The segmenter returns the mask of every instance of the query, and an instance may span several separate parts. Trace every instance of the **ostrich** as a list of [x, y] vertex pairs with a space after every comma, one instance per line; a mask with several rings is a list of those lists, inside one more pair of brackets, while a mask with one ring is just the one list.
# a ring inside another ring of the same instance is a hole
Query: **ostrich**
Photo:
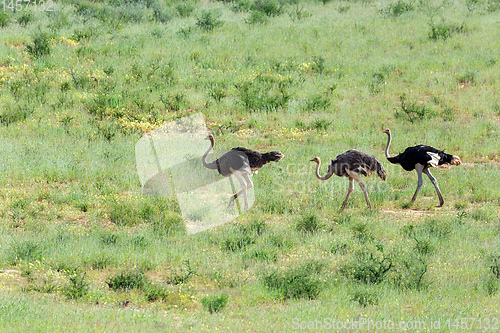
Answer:
[[386, 158], [393, 164], [398, 164], [402, 166], [404, 170], [409, 171], [416, 170], [418, 177], [418, 184], [415, 192], [410, 202], [414, 202], [423, 183], [422, 173], [426, 174], [436, 189], [440, 204], [439, 207], [443, 206], [444, 201], [436, 180], [429, 171], [429, 168], [444, 164], [460, 165], [461, 161], [458, 156], [447, 154], [442, 151], [426, 145], [419, 145], [406, 148], [404, 152], [394, 157], [390, 157], [389, 152], [389, 148], [391, 141], [391, 132], [389, 128], [382, 131], [387, 134], [388, 138], [385, 154]]
[[360, 174], [369, 177], [371, 173], [376, 171], [378, 175], [382, 180], [386, 180], [386, 173], [381, 163], [375, 156], [356, 150], [349, 150], [344, 153], [338, 155], [329, 165], [327, 174], [323, 177], [319, 175], [319, 171], [321, 163], [320, 157], [316, 157], [309, 161], [317, 162], [316, 171], [316, 177], [321, 180], [327, 180], [334, 174], [340, 177], [349, 177], [349, 188], [345, 199], [340, 210], [344, 209], [348, 199], [354, 187], [353, 184], [353, 180], [356, 180], [363, 192], [368, 206], [372, 208], [367, 192], [366, 185], [360, 180]]
[[248, 210], [248, 205], [247, 190], [253, 187], [253, 184], [250, 177], [253, 172], [256, 172], [266, 164], [272, 161], [277, 162], [285, 156], [281, 152], [273, 151], [266, 153], [262, 153], [242, 147], [233, 148], [211, 163], [206, 162], [206, 157], [213, 148], [215, 143], [214, 136], [210, 134], [206, 139], [210, 140], [211, 145], [202, 157], [202, 162], [205, 167], [209, 169], [216, 170], [223, 176], [226, 177], [233, 175], [237, 178], [241, 186], [241, 190], [233, 195], [229, 203], [228, 207], [232, 205], [234, 201], [239, 195], [243, 194], [244, 199], [245, 211]]

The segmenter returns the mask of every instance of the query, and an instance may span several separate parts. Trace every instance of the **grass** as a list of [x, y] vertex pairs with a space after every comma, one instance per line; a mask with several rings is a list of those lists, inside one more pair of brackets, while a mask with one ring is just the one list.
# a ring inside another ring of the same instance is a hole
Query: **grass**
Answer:
[[[338, 320], [361, 318], [413, 321], [443, 321], [461, 314], [498, 319], [499, 283], [498, 237], [500, 232], [499, 114], [497, 41], [498, 1], [394, 2], [278, 1], [158, 1], [96, 2], [66, 0], [54, 3], [55, 13], [31, 10], [19, 12], [0, 11], [0, 239], [0, 330], [5, 331], [190, 331], [291, 331], [295, 319], [307, 322], [334, 317]], [[181, 209], [175, 198], [155, 198], [142, 195], [135, 162], [135, 143], [144, 133], [173, 120], [201, 112], [220, 150], [243, 146], [263, 151], [278, 150], [286, 155], [282, 161], [265, 166], [254, 178], [255, 204], [233, 222], [191, 236], [185, 233]], [[374, 210], [368, 210], [362, 193], [356, 185], [344, 212], [338, 212], [348, 188], [348, 179], [334, 177], [322, 183], [315, 178], [311, 157], [320, 156], [324, 162], [353, 147], [370, 153], [382, 160], [388, 176], [385, 183], [373, 175], [365, 181]], [[384, 159], [385, 136], [380, 130], [389, 127], [393, 133], [392, 153], [416, 144], [427, 144], [462, 157], [463, 165], [432, 170], [446, 199], [444, 207], [436, 208], [438, 202], [434, 187], [426, 178], [414, 205], [409, 202], [417, 184], [417, 176]]]

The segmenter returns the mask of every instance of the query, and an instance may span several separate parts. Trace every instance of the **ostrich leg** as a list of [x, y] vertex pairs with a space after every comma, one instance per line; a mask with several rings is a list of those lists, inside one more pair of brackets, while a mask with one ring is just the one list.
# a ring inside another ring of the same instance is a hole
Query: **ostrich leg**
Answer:
[[423, 170], [423, 174], [424, 173], [427, 175], [434, 186], [437, 192], [439, 199], [440, 203], [439, 207], [442, 207], [444, 203], [444, 200], [441, 193], [437, 183], [437, 180], [433, 177], [428, 168], [427, 168]]
[[351, 177], [349, 177], [349, 186], [347, 194], [345, 199], [340, 210], [342, 211], [344, 209], [350, 195], [353, 190], [354, 187], [353, 182], [353, 178]]
[[371, 209], [372, 207], [367, 193], [367, 189], [365, 184], [361, 181], [359, 174], [354, 174], [353, 177], [358, 183], [364, 194], [365, 198], [366, 201], [369, 208]]
[[[248, 210], [248, 206], [247, 189], [247, 185], [244, 180], [241, 172], [237, 171], [232, 174], [236, 177], [240, 184], [242, 189], [231, 197], [228, 207], [229, 207], [233, 204], [235, 199], [240, 195], [243, 194], [244, 200], [244, 211]], [[252, 185], [253, 187], [253, 182]]]
[[418, 184], [415, 192], [411, 200], [411, 202], [414, 202], [423, 183], [423, 180], [422, 173], [424, 169], [424, 166], [420, 164], [417, 164], [415, 167], [418, 177]]

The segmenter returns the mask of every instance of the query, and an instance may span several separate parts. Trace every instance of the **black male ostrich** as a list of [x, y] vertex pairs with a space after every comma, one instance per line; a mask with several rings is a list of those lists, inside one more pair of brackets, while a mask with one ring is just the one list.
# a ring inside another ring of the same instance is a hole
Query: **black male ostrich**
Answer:
[[211, 145], [202, 157], [202, 162], [205, 167], [209, 169], [216, 170], [223, 176], [226, 177], [233, 175], [238, 179], [242, 189], [238, 192], [234, 194], [229, 203], [229, 207], [239, 195], [243, 194], [244, 198], [245, 211], [248, 210], [248, 205], [247, 190], [253, 187], [253, 184], [250, 177], [253, 172], [256, 172], [266, 164], [272, 161], [277, 162], [285, 156], [281, 152], [273, 151], [266, 153], [262, 153], [242, 147], [233, 148], [211, 163], [206, 163], [206, 157], [213, 148], [215, 143], [213, 135], [209, 134], [206, 139], [210, 140]]
[[394, 157], [390, 157], [389, 152], [389, 148], [391, 141], [391, 132], [388, 128], [382, 131], [388, 135], [387, 145], [385, 151], [385, 156], [391, 163], [401, 165], [404, 170], [409, 171], [416, 170], [418, 177], [418, 184], [415, 192], [410, 202], [414, 202], [423, 183], [422, 173], [425, 173], [429, 178], [436, 190], [439, 198], [439, 207], [443, 206], [444, 201], [436, 180], [429, 171], [429, 168], [445, 164], [460, 165], [461, 161], [458, 156], [447, 154], [442, 151], [426, 145], [419, 145], [406, 148], [404, 152]]
[[316, 177], [321, 180], [327, 180], [334, 174], [340, 177], [349, 177], [349, 186], [347, 194], [341, 208], [343, 210], [354, 187], [353, 184], [353, 180], [356, 180], [363, 192], [367, 203], [370, 208], [372, 208], [367, 192], [366, 185], [360, 180], [360, 174], [369, 177], [371, 173], [376, 171], [378, 175], [382, 180], [386, 180], [386, 173], [381, 163], [375, 156], [356, 150], [349, 150], [337, 156], [329, 165], [327, 174], [323, 177], [319, 175], [319, 170], [321, 163], [320, 157], [316, 157], [309, 161], [317, 162], [316, 171]]

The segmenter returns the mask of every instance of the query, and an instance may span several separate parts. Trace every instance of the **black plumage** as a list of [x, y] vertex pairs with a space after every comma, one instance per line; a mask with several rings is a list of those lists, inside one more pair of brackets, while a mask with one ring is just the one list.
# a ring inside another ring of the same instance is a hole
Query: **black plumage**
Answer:
[[432, 175], [428, 169], [442, 164], [460, 165], [462, 160], [457, 156], [448, 154], [442, 151], [427, 145], [419, 145], [406, 148], [404, 152], [396, 156], [392, 157], [389, 154], [389, 149], [392, 138], [390, 129], [382, 131], [388, 135], [388, 139], [385, 154], [390, 163], [401, 165], [405, 171], [409, 171], [416, 170], [418, 177], [418, 184], [414, 195], [410, 201], [414, 202], [423, 183], [422, 173], [426, 174], [434, 185], [437, 192], [441, 207], [445, 203], [441, 193], [436, 179]]
[[[400, 164], [404, 170], [409, 171], [415, 170], [415, 164], [421, 164], [428, 167], [434, 167], [438, 165], [449, 164], [453, 161], [453, 155], [448, 154], [443, 151], [437, 149], [430, 146], [424, 145], [416, 145], [418, 146], [410, 147], [406, 148], [404, 152], [394, 157], [389, 157], [387, 158], [391, 163], [396, 164]], [[433, 156], [428, 153], [434, 154], [438, 156]]]
[[317, 163], [316, 170], [316, 177], [321, 180], [327, 180], [334, 174], [340, 177], [349, 177], [349, 186], [347, 195], [342, 205], [341, 210], [343, 210], [351, 193], [353, 190], [353, 180], [357, 181], [364, 194], [367, 204], [371, 209], [371, 206], [366, 189], [366, 185], [360, 180], [360, 175], [369, 176], [375, 171], [382, 180], [386, 180], [386, 174], [382, 164], [380, 162], [375, 156], [358, 150], [349, 150], [344, 153], [338, 155], [329, 165], [327, 174], [324, 176], [319, 176], [319, 170], [321, 163], [320, 157], [316, 157], [310, 160]]

